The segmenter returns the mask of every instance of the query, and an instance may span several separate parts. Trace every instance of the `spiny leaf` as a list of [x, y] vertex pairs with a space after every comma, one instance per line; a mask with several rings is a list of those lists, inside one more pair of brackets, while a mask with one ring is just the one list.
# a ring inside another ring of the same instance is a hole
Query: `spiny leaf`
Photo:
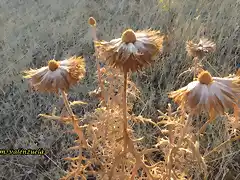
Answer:
[[81, 101], [72, 101], [74, 102], [70, 102], [70, 106], [80, 105], [84, 104], [88, 104], [88, 103]]

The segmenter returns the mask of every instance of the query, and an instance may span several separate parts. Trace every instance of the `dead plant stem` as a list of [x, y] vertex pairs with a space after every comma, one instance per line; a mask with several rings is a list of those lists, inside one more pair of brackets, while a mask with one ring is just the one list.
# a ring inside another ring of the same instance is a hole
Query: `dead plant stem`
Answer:
[[[101, 76], [100, 65], [99, 60], [97, 54], [97, 50], [95, 46], [94, 45], [96, 57], [96, 63], [98, 75], [98, 80], [100, 87], [101, 92], [103, 93], [104, 89], [104, 88]], [[91, 28], [93, 40], [94, 44], [98, 39], [97, 40], [96, 30], [96, 26], [91, 26]]]
[[195, 81], [197, 71], [197, 67], [198, 65], [197, 64], [199, 60], [198, 57], [194, 57], [194, 79]]
[[84, 135], [82, 131], [77, 122], [73, 112], [70, 106], [70, 104], [67, 98], [67, 95], [63, 90], [61, 91], [65, 106], [68, 112], [71, 117], [72, 121], [72, 124], [74, 128], [74, 132], [76, 132], [79, 137], [79, 138], [86, 147], [87, 145], [87, 143], [84, 137]]
[[124, 84], [123, 99], [123, 128], [124, 144], [124, 151], [126, 151], [127, 147], [128, 136], [127, 127], [127, 122], [128, 124], [127, 119], [127, 95], [126, 97], [127, 91], [126, 93], [127, 89], [127, 73], [128, 72], [124, 71]]

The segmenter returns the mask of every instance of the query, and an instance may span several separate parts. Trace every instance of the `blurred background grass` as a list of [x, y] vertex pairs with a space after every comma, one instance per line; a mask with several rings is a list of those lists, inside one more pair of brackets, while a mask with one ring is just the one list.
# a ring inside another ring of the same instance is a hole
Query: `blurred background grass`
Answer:
[[[27, 68], [38, 68], [45, 65], [48, 60], [53, 58], [58, 59], [68, 58], [72, 55], [82, 55], [87, 61], [87, 75], [81, 84], [71, 90], [70, 100], [82, 100], [90, 103], [86, 106], [82, 106], [75, 109], [77, 115], [82, 115], [96, 107], [97, 103], [86, 94], [97, 86], [94, 74], [96, 69], [93, 56], [94, 50], [87, 21], [89, 16], [96, 17], [99, 39], [109, 40], [118, 37], [124, 29], [131, 27], [135, 30], [150, 28], [169, 34], [171, 40], [170, 53], [166, 55], [158, 62], [140, 74], [134, 74], [134, 79], [142, 93], [142, 101], [136, 102], [134, 109], [136, 114], [141, 112], [144, 116], [155, 118], [157, 109], [165, 111], [169, 100], [166, 93], [187, 84], [193, 78], [189, 75], [178, 78], [179, 74], [191, 66], [191, 59], [186, 56], [185, 45], [186, 40], [196, 39], [203, 35], [217, 43], [217, 52], [207, 58], [203, 65], [215, 76], [224, 76], [235, 72], [236, 64], [240, 62], [240, 0], [234, 0], [180, 0], [84, 0], [23, 0], [13, 1], [1, 0], [0, 5], [0, 137], [0, 148], [43, 148], [47, 150], [47, 156], [10, 156], [0, 157], [0, 179], [59, 179], [68, 167], [63, 158], [69, 155], [67, 148], [72, 146], [74, 137], [69, 132], [69, 128], [61, 123], [37, 118], [39, 113], [51, 113], [55, 106], [59, 107], [59, 98], [46, 94], [40, 94], [29, 92], [28, 86], [21, 76], [21, 72]], [[151, 131], [146, 128], [142, 131]]]

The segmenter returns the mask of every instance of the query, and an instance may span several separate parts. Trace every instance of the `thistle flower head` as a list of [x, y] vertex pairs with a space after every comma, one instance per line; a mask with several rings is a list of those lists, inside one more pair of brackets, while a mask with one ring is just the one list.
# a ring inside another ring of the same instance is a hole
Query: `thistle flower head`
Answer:
[[133, 72], [141, 70], [144, 67], [150, 64], [155, 60], [157, 56], [162, 50], [163, 36], [160, 36], [158, 31], [147, 30], [134, 32], [132, 29], [128, 29], [122, 33], [121, 38], [114, 39], [109, 42], [105, 41], [96, 41], [95, 44], [96, 48], [101, 59], [109, 65], [120, 69], [126, 72], [132, 71]]
[[83, 59], [84, 58], [74, 56], [66, 60], [60, 61], [52, 60], [48, 61], [48, 66], [43, 67], [39, 69], [31, 69], [23, 72], [25, 73], [24, 78], [29, 79], [30, 84], [32, 87], [34, 89], [41, 92], [53, 92], [58, 93], [59, 89], [60, 90], [68, 91], [71, 86], [76, 84], [79, 80], [83, 78], [85, 74], [85, 63]]
[[186, 49], [189, 56], [196, 57], [200, 59], [204, 57], [207, 53], [214, 52], [216, 49], [216, 44], [213, 42], [205, 38], [204, 39], [200, 39], [199, 43], [198, 44], [194, 43], [191, 41], [187, 41], [186, 45]]
[[206, 71], [202, 71], [198, 76], [198, 80], [190, 83], [186, 86], [176, 91], [170, 92], [169, 97], [171, 98], [182, 107], [194, 113], [199, 114], [202, 112], [206, 112], [208, 113], [212, 110], [218, 114], [223, 114], [226, 109], [232, 108], [237, 105], [240, 94], [240, 78], [236, 76], [230, 78], [230, 77], [221, 78], [219, 77], [212, 77], [210, 73]]

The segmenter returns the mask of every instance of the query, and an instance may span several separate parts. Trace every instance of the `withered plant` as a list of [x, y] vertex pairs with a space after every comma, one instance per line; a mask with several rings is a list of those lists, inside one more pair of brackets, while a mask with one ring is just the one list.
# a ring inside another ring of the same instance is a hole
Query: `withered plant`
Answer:
[[[113, 168], [114, 169], [117, 164], [127, 153], [131, 153], [136, 160], [136, 164], [134, 168], [132, 178], [137, 174], [137, 170], [141, 168], [147, 173], [147, 176], [153, 178], [153, 176], [149, 171], [152, 167], [147, 167], [141, 158], [142, 154], [136, 151], [134, 147], [134, 140], [131, 139], [129, 135], [128, 123], [127, 108], [127, 80], [129, 72], [134, 72], [139, 71], [143, 68], [152, 63], [153, 63], [160, 53], [162, 49], [163, 36], [160, 36], [159, 32], [151, 30], [139, 31], [135, 32], [131, 29], [127, 29], [127, 30], [123, 32], [121, 38], [114, 39], [108, 42], [106, 41], [99, 41], [95, 42], [96, 49], [99, 56], [106, 64], [114, 68], [117, 68], [122, 71], [124, 77], [122, 101], [123, 121], [123, 142], [124, 140], [123, 150], [116, 158]], [[113, 178], [111, 174], [110, 179]]]
[[[173, 112], [170, 104], [169, 103], [167, 113], [160, 113], [159, 120], [160, 120], [159, 125], [163, 124], [162, 130], [167, 137], [159, 137], [158, 142], [155, 146], [159, 148], [159, 149], [163, 151], [165, 157], [165, 161], [162, 179], [187, 179], [191, 178], [188, 174], [198, 174], [199, 179], [206, 179], [207, 175], [207, 166], [205, 161], [200, 151], [199, 142], [196, 138], [196, 135], [193, 130], [194, 128], [191, 124], [193, 117], [192, 113], [188, 114], [180, 111]], [[196, 173], [189, 173], [193, 171]]]
[[201, 72], [202, 70], [202, 65], [201, 63], [204, 57], [208, 54], [215, 51], [216, 49], [216, 45], [215, 43], [211, 41], [206, 38], [200, 38], [199, 42], [197, 43], [192, 42], [194, 41], [187, 41], [186, 44], [186, 48], [187, 54], [189, 57], [193, 57], [193, 67], [188, 70], [184, 72], [179, 75], [180, 76], [185, 73], [190, 71], [191, 73], [193, 70], [194, 74], [194, 80], [195, 78], [197, 73]]
[[[85, 62], [83, 58], [74, 56], [70, 58], [62, 61], [51, 60], [48, 62], [48, 66], [43, 67], [39, 69], [31, 69], [23, 72], [25, 78], [29, 79], [30, 86], [35, 90], [41, 92], [50, 92], [59, 95], [60, 91], [68, 114], [67, 118], [63, 118], [59, 116], [53, 115], [52, 116], [44, 114], [40, 114], [40, 116], [44, 117], [49, 119], [62, 120], [66, 123], [71, 123], [73, 127], [73, 131], [78, 135], [78, 139], [76, 140], [77, 146], [70, 148], [75, 149], [79, 152], [77, 157], [70, 157], [65, 159], [72, 161], [70, 170], [68, 174], [62, 179], [68, 179], [72, 177], [76, 178], [77, 177], [85, 178], [85, 172], [87, 168], [91, 168], [91, 163], [88, 163], [87, 158], [83, 156], [83, 149], [88, 149], [88, 145], [87, 141], [84, 136], [83, 129], [79, 124], [80, 120], [75, 116], [70, 106], [77, 103], [70, 103], [67, 97], [67, 93], [70, 87], [74, 85], [84, 77], [85, 73]], [[86, 163], [82, 163], [82, 161], [87, 161]], [[82, 104], [81, 102], [77, 102], [78, 103]]]
[[198, 76], [198, 80], [194, 81], [190, 83], [186, 86], [176, 91], [171, 92], [169, 96], [174, 99], [174, 101], [178, 103], [184, 110], [198, 115], [203, 112], [209, 113], [210, 118], [206, 123], [200, 130], [200, 134], [203, 132], [207, 124], [211, 122], [215, 119], [218, 114], [223, 115], [227, 108], [228, 109], [233, 108], [235, 115], [237, 121], [239, 112], [238, 107], [240, 92], [240, 78], [236, 76], [230, 78], [228, 77], [223, 78], [217, 77], [212, 77], [208, 71], [202, 71]]
[[[159, 111], [160, 115], [155, 121], [133, 113], [134, 100], [140, 99], [141, 94], [134, 82], [130, 81], [130, 74], [137, 72], [154, 63], [161, 53], [163, 38], [158, 31], [149, 30], [135, 31], [128, 29], [123, 32], [121, 37], [110, 41], [98, 41], [96, 33], [96, 20], [91, 16], [88, 21], [91, 27], [96, 57], [98, 87], [88, 94], [93, 98], [97, 98], [100, 102], [98, 108], [86, 113], [80, 118], [73, 113], [72, 107], [77, 104], [86, 104], [81, 101], [68, 102], [67, 93], [70, 88], [82, 79], [85, 74], [85, 63], [83, 58], [75, 56], [63, 61], [49, 60], [48, 66], [38, 69], [25, 71], [25, 78], [29, 79], [30, 85], [33, 89], [42, 92], [61, 93], [65, 106], [66, 113], [62, 115], [53, 115], [39, 114], [43, 117], [60, 121], [68, 124], [72, 124], [74, 133], [78, 135], [75, 146], [69, 149], [77, 152], [77, 156], [64, 158], [70, 161], [70, 166], [66, 174], [62, 179], [87, 179], [91, 177], [106, 180], [110, 179], [117, 180], [133, 179], [160, 180], [184, 179], [207, 180], [211, 174], [208, 165], [215, 162], [219, 157], [223, 159], [219, 164], [226, 166], [223, 156], [234, 154], [228, 144], [240, 139], [239, 130], [240, 126], [238, 121], [239, 111], [240, 85], [240, 78], [237, 73], [227, 77], [214, 77], [200, 66], [198, 72], [194, 69], [198, 77], [184, 87], [169, 93], [169, 97], [180, 106], [175, 112], [170, 103], [166, 113]], [[198, 45], [188, 41], [187, 46], [188, 54], [194, 57], [195, 65], [208, 53], [215, 51], [215, 44], [205, 39], [201, 39]], [[212, 142], [215, 146], [209, 146], [209, 137], [204, 134], [207, 126], [220, 116], [225, 118], [221, 123], [217, 122], [216, 126], [220, 137], [218, 142]], [[143, 142], [144, 134], [135, 131], [136, 124], [151, 125], [156, 129], [152, 138], [157, 137], [149, 147]], [[198, 130], [193, 121], [207, 113], [210, 119]], [[227, 109], [234, 109], [234, 114], [229, 113]], [[100, 61], [105, 63], [104, 67], [100, 68]]]

